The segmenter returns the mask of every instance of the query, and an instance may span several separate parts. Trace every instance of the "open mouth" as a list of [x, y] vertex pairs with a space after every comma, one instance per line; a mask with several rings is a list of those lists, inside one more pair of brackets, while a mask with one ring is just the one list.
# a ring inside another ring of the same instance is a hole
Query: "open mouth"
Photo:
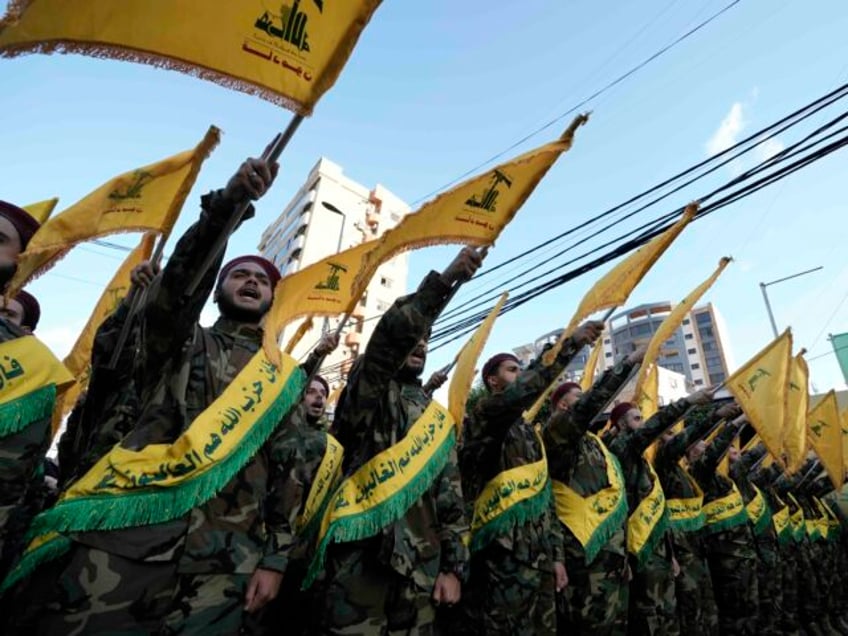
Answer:
[[242, 298], [248, 298], [256, 300], [260, 299], [260, 295], [258, 290], [253, 287], [246, 287], [238, 291], [238, 296]]

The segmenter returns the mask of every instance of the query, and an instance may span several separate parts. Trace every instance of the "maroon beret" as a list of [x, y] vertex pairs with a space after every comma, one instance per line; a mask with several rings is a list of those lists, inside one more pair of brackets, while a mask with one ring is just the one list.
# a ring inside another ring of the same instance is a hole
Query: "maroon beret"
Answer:
[[31, 331], [35, 330], [40, 318], [40, 306], [36, 298], [28, 292], [20, 290], [13, 299], [23, 307], [23, 312], [22, 325], [28, 327]]
[[555, 389], [551, 395], [551, 404], [555, 406], [563, 396], [569, 392], [574, 389], [583, 389], [578, 383], [572, 382], [566, 382], [561, 384]]
[[223, 266], [220, 271], [218, 279], [218, 286], [223, 282], [231, 270], [243, 263], [251, 262], [260, 266], [265, 272], [271, 282], [272, 289], [281, 278], [280, 272], [272, 262], [260, 256], [254, 255], [247, 255], [234, 258]]
[[626, 413], [632, 409], [637, 408], [633, 403], [627, 402], [622, 402], [615, 406], [612, 411], [610, 415], [610, 420], [613, 425], [616, 425], [619, 419], [621, 419]]
[[24, 210], [6, 201], [0, 200], [0, 215], [9, 220], [16, 229], [19, 235], [22, 249], [25, 249], [31, 238], [40, 227], [40, 223]]
[[481, 377], [484, 385], [488, 390], [488, 385], [486, 381], [487, 377], [496, 373], [498, 368], [502, 362], [510, 360], [520, 364], [520, 362], [515, 355], [508, 353], [499, 353], [489, 359], [484, 365], [481, 372]]

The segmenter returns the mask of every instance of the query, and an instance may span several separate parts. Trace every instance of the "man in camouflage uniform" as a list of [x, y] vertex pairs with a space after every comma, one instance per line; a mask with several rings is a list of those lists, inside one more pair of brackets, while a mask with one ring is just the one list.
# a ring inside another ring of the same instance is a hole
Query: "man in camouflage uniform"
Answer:
[[[670, 525], [671, 540], [680, 571], [674, 582], [678, 616], [681, 634], [704, 635], [718, 634], [718, 613], [714, 597], [703, 537], [701, 533], [704, 523], [703, 515], [690, 525], [677, 522], [671, 514]], [[720, 420], [737, 415], [740, 411], [734, 404], [718, 407], [706, 406], [690, 410], [686, 417], [684, 430], [676, 434], [670, 429], [661, 436], [655, 458], [654, 464], [665, 494], [668, 501], [695, 498], [698, 494], [693, 479], [679, 461], [685, 456], [690, 463], [694, 461], [699, 443]]]
[[[624, 636], [627, 632], [629, 570], [625, 541], [626, 503], [622, 517], [618, 522], [597, 530], [603, 545], [590, 560], [585, 549], [564, 521], [562, 525], [568, 582], [563, 603], [557, 603], [557, 634], [562, 635], [573, 633], [600, 636]], [[593, 495], [610, 486], [608, 475], [607, 456], [616, 461], [615, 457], [599, 447], [604, 443], [587, 431], [594, 418], [615, 395], [644, 356], [644, 349], [640, 349], [604, 372], [587, 393], [582, 393], [580, 385], [571, 382], [561, 385], [552, 395], [553, 414], [543, 432], [551, 479], [559, 481], [584, 498]]]
[[[294, 538], [283, 514], [276, 511], [284, 502], [267, 498], [281, 489], [271, 468], [274, 449], [284, 431], [281, 426], [218, 493], [180, 518], [154, 525], [74, 534], [74, 546], [60, 564], [51, 592], [36, 591], [28, 596], [45, 600], [47, 605], [35, 613], [36, 631], [55, 633], [237, 633], [248, 615], [257, 611], [276, 594]], [[279, 273], [265, 258], [249, 256], [235, 259], [223, 268], [215, 286], [221, 256], [205, 274], [195, 293], [186, 298], [185, 290], [240, 201], [260, 198], [271, 184], [278, 168], [259, 159], [248, 159], [224, 189], [203, 197], [201, 218], [182, 236], [165, 268], [151, 285], [141, 319], [141, 343], [135, 382], [142, 408], [138, 421], [121, 445], [134, 451], [156, 443], [171, 443], [219, 396], [260, 347], [263, 333], [258, 324], [268, 310]], [[212, 289], [222, 315], [211, 328], [201, 329], [196, 322]], [[47, 586], [46, 578], [36, 573], [32, 582]], [[320, 351], [307, 364], [316, 365]]]
[[[5, 576], [5, 571], [15, 558], [20, 545], [20, 534], [27, 524], [32, 511], [28, 502], [31, 496], [42, 487], [38, 473], [50, 442], [51, 420], [49, 416], [27, 426], [21, 430], [6, 433], [0, 421], [0, 577]], [[4, 201], [0, 201], [0, 292], [4, 292], [17, 267], [17, 258], [39, 227], [38, 222], [22, 209]], [[0, 316], [0, 343], [10, 341], [29, 334], [22, 312], [15, 312], [20, 318], [11, 315], [12, 306], [4, 309], [5, 316]], [[33, 314], [28, 321], [32, 323]]]
[[[756, 559], [752, 534], [747, 522], [747, 515], [744, 509], [725, 522], [712, 523], [708, 519], [704, 529], [708, 560], [719, 614], [720, 630], [722, 634], [756, 634], [758, 603]], [[699, 459], [692, 464], [690, 470], [704, 492], [705, 505], [717, 500], [732, 496], [734, 485], [730, 478], [717, 472], [718, 465], [745, 421], [744, 415], [730, 422], [725, 423]]]
[[[498, 537], [476, 551], [472, 558], [470, 598], [466, 597], [466, 630], [487, 635], [554, 635], [556, 628], [556, 608], [555, 593], [561, 591], [567, 583], [561, 525], [555, 517], [553, 500], [546, 484], [543, 496], [549, 497], [549, 502], [538, 517], [511, 524]], [[552, 363], [546, 366], [540, 357], [526, 369], [520, 370], [517, 359], [510, 354], [500, 354], [490, 359], [483, 367], [482, 378], [488, 393], [478, 400], [466, 418], [460, 457], [464, 493], [471, 506], [489, 481], [505, 470], [537, 462], [543, 458], [543, 446], [532, 424], [525, 423], [522, 415], [560, 374], [575, 355], [587, 344], [598, 338], [604, 326], [599, 322], [589, 322], [577, 329], [574, 335], [566, 339]]]
[[[321, 634], [431, 634], [436, 632], [434, 605], [458, 603], [468, 557], [463, 538], [468, 529], [454, 447], [450, 448], [446, 464], [421, 497], [398, 518], [377, 531], [376, 535], [359, 541], [333, 543], [328, 547]], [[429, 272], [415, 293], [398, 299], [379, 321], [364, 352], [355, 363], [336, 410], [332, 432], [346, 449], [343, 466], [344, 477], [350, 476], [373, 457], [401, 441], [429, 405], [431, 398], [425, 393], [419, 377], [424, 367], [430, 328], [452, 295], [453, 286], [473, 275], [482, 262], [475, 249], [464, 248], [443, 273]]]
[[[127, 295], [101, 324], [94, 336], [89, 369], [89, 383], [86, 391], [82, 393], [68, 417], [66, 428], [58, 444], [59, 482], [60, 489], [64, 489], [85, 473], [132, 429], [139, 417], [139, 404], [134, 382], [134, 361], [138, 353], [139, 313], [130, 314], [130, 299], [148, 286], [155, 276], [152, 263], [145, 262], [134, 268], [131, 277], [131, 286]], [[131, 321], [126, 341], [113, 368], [109, 365], [127, 319]]]
[[[623, 470], [630, 515], [634, 515], [640, 503], [650, 494], [654, 484], [644, 453], [653, 442], [667, 429], [677, 422], [693, 406], [707, 402], [712, 398], [708, 392], [700, 391], [663, 407], [645, 422], [638, 407], [627, 402], [616, 405], [610, 416], [613, 432], [613, 437], [609, 445], [610, 449], [619, 459]], [[673, 635], [680, 633], [674, 591], [674, 578], [677, 566], [668, 532], [664, 532], [641, 564], [631, 555], [632, 567], [634, 574], [630, 592], [630, 607], [628, 632], [632, 634]]]
[[[767, 508], [761, 523], [755, 526], [753, 520], [749, 519], [757, 557], [758, 607], [757, 625], [758, 633], [771, 636], [783, 633], [779, 626], [780, 610], [782, 603], [782, 583], [777, 535], [771, 520], [772, 512], [766, 499]], [[743, 452], [731, 445], [728, 455], [730, 467], [729, 475], [737, 485], [746, 506], [757, 496], [751, 476], [752, 469], [766, 454], [765, 444], [759, 443], [753, 449]]]

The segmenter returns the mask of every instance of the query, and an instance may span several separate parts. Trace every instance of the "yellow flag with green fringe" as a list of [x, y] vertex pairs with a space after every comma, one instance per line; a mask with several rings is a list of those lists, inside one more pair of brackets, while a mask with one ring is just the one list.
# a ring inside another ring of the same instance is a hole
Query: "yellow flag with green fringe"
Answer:
[[791, 332], [787, 329], [784, 333], [755, 355], [726, 380], [725, 386], [734, 396], [770, 453], [782, 463], [782, 452], [783, 433], [786, 416], [787, 397], [790, 375], [792, 340]]
[[291, 357], [283, 355], [281, 367], [270, 363], [260, 349], [216, 400], [203, 411], [173, 443], [150, 444], [139, 450], [132, 450], [117, 444], [84, 475], [63, 493], [56, 504], [35, 517], [27, 535], [29, 545], [19, 561], [0, 586], [0, 594], [31, 573], [42, 563], [62, 556], [70, 547], [69, 533], [119, 529], [149, 525], [177, 519], [216, 495], [250, 460], [277, 428], [293, 406], [299, 402], [305, 381], [305, 373]]
[[0, 24], [0, 55], [10, 57], [26, 53], [78, 53], [95, 57], [133, 61], [187, 73], [261, 98], [308, 115], [318, 100], [335, 82], [380, 0], [347, 0], [343, 2], [319, 0], [285, 0], [277, 3], [257, 0], [171, 0], [167, 2], [147, 0], [87, 0], [81, 3], [62, 0], [14, 0]]
[[[638, 374], [634, 391], [635, 395], [641, 395], [642, 386], [646, 379], [649, 372], [649, 367], [653, 367], [655, 362], [661, 354], [661, 348], [664, 343], [671, 338], [695, 304], [713, 284], [732, 260], [728, 257], [723, 257], [713, 274], [692, 291], [679, 303], [671, 311], [663, 320], [649, 342], [646, 353]], [[651, 415], [646, 415], [643, 409], [643, 416], [647, 419]]]
[[845, 475], [844, 467], [842, 429], [835, 390], [831, 389], [810, 411], [807, 418], [808, 438], [811, 445], [818, 455], [829, 476], [835, 488], [841, 488], [843, 484]]
[[120, 232], [153, 231], [169, 235], [203, 162], [218, 143], [220, 131], [212, 126], [196, 147], [150, 165], [130, 171], [113, 178], [67, 209], [50, 219], [37, 231], [20, 257], [17, 271], [9, 285], [12, 294], [22, 288], [28, 281], [49, 269], [78, 243]]
[[466, 402], [474, 379], [475, 367], [480, 354], [488, 339], [495, 321], [508, 297], [508, 293], [504, 292], [488, 315], [462, 348], [456, 358], [456, 367], [449, 388], [449, 407], [458, 429], [458, 438], [461, 438], [461, 427], [464, 419]]
[[33, 218], [41, 224], [44, 224], [48, 219], [57, 205], [59, 198], [53, 198], [24, 206], [23, 209], [29, 213]]
[[457, 186], [424, 205], [378, 239], [367, 242], [326, 258], [282, 279], [277, 285], [272, 306], [266, 318], [264, 347], [268, 356], [273, 357], [282, 329], [295, 319], [305, 316], [335, 315], [352, 311], [379, 266], [400, 252], [436, 244], [461, 243], [472, 246], [491, 245], [511, 220], [559, 156], [571, 147], [576, 129], [588, 120], [583, 114], [574, 119], [558, 140], [539, 147]]
[[142, 238], [140, 243], [127, 257], [109, 283], [98, 301], [92, 313], [71, 350], [62, 362], [77, 380], [57, 402], [53, 419], [53, 430], [55, 434], [62, 419], [74, 406], [80, 394], [87, 389], [90, 373], [90, 361], [95, 335], [100, 326], [107, 317], [114, 312], [131, 287], [130, 277], [134, 268], [142, 262], [150, 258], [156, 236], [154, 233], [146, 233]]
[[809, 405], [808, 381], [809, 373], [802, 351], [792, 359], [787, 400], [786, 422], [784, 426], [783, 441], [783, 448], [786, 456], [787, 470], [790, 474], [795, 473], [800, 469], [804, 462], [807, 451], [807, 428], [806, 424]]
[[583, 375], [580, 382], [581, 390], [585, 392], [589, 390], [593, 384], [595, 373], [600, 356], [603, 349], [603, 337], [599, 337], [595, 344], [592, 348], [590, 354], [584, 367]]

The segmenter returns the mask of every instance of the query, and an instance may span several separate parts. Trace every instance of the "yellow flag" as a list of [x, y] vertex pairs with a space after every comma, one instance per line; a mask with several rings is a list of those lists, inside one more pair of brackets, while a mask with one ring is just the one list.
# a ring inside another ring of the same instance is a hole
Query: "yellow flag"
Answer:
[[[641, 384], [634, 392], [634, 401], [638, 406], [642, 414], [643, 420], [647, 420], [657, 412], [659, 408], [659, 376], [658, 369], [656, 364], [651, 364], [649, 369], [645, 373]], [[640, 374], [643, 369], [640, 368]]]
[[491, 244], [516, 213], [557, 158], [571, 147], [574, 131], [587, 120], [587, 116], [578, 116], [557, 141], [546, 144], [492, 170], [459, 185], [422, 206], [416, 213], [408, 215], [394, 228], [379, 238], [330, 256], [282, 279], [277, 285], [272, 306], [266, 318], [264, 348], [269, 359], [276, 361], [278, 336], [287, 324], [302, 316], [335, 315], [352, 311], [379, 266], [399, 252], [433, 244], [460, 243], [475, 246]]
[[807, 365], [801, 352], [792, 359], [787, 400], [787, 409], [783, 437], [783, 449], [786, 456], [787, 470], [790, 474], [798, 471], [804, 463], [807, 451], [807, 428], [806, 424], [809, 407], [808, 379], [809, 373]]
[[[712, 285], [732, 260], [728, 257], [723, 257], [717, 268], [709, 278], [704, 281], [674, 307], [662, 322], [651, 338], [642, 364], [639, 371], [634, 392], [637, 396], [641, 394], [642, 385], [645, 381], [650, 368], [654, 367], [657, 359], [660, 355], [662, 346], [676, 331], [695, 304]], [[643, 417], [650, 417], [645, 415], [643, 409]]]
[[581, 381], [581, 390], [585, 392], [589, 390], [594, 382], [594, 376], [598, 361], [603, 348], [603, 337], [599, 337], [592, 349], [586, 363]]
[[220, 131], [212, 126], [197, 147], [152, 164], [120, 175], [110, 180], [67, 209], [49, 219], [36, 233], [19, 259], [18, 269], [9, 286], [13, 292], [19, 290], [32, 278], [39, 275], [51, 267], [78, 243], [111, 234], [130, 231], [155, 231], [167, 236], [171, 230], [204, 160], [218, 143]]
[[462, 183], [425, 204], [414, 213], [406, 216], [402, 222], [381, 237], [379, 248], [367, 254], [355, 283], [356, 287], [364, 289], [374, 270], [382, 263], [402, 251], [436, 244], [459, 243], [474, 246], [491, 245], [518, 211], [559, 156], [570, 149], [576, 130], [588, 120], [588, 116], [580, 115], [574, 119], [558, 140], [541, 146]]
[[183, 72], [245, 92], [308, 115], [322, 95], [333, 85], [380, 0], [284, 0], [277, 2], [262, 0], [119, 0], [87, 0], [83, 3], [64, 0], [17, 0], [11, 3], [0, 27], [0, 54], [10, 57], [29, 52], [50, 53], [57, 51], [140, 62]]
[[482, 350], [485, 345], [495, 321], [508, 297], [508, 293], [504, 292], [496, 304], [474, 333], [461, 349], [456, 359], [456, 367], [449, 386], [449, 410], [456, 424], [459, 433], [464, 419], [466, 402], [474, 378], [475, 366]]
[[835, 391], [831, 390], [812, 409], [807, 416], [808, 430], [808, 438], [812, 447], [818, 455], [830, 478], [835, 488], [839, 489], [843, 485], [845, 473], [844, 468], [842, 430]]
[[791, 333], [789, 329], [753, 357], [735, 372], [725, 383], [726, 388], [732, 393], [768, 450], [776, 458], [781, 459], [782, 444], [787, 402], [787, 388], [789, 384], [792, 342]]
[[583, 298], [576, 312], [553, 348], [549, 349], [542, 360], [549, 366], [558, 354], [563, 341], [572, 334], [578, 325], [589, 316], [598, 311], [622, 305], [627, 299], [635, 287], [697, 213], [698, 205], [693, 203], [686, 208], [681, 218], [670, 228], [647, 243], [623, 260], [593, 285]]
[[840, 420], [842, 435], [843, 465], [847, 477], [848, 475], [848, 408], [841, 414]]
[[59, 198], [53, 198], [24, 206], [23, 209], [29, 213], [33, 218], [41, 224], [44, 224], [49, 218], [58, 202]]
[[66, 391], [63, 397], [57, 400], [53, 420], [54, 428], [58, 426], [62, 419], [74, 406], [81, 392], [87, 388], [90, 374], [90, 361], [95, 334], [104, 320], [113, 313], [128, 292], [131, 284], [130, 277], [132, 270], [139, 264], [150, 257], [155, 239], [155, 233], [148, 233], [143, 236], [139, 245], [129, 254], [105, 289], [71, 351], [62, 362], [76, 379], [76, 383]]

